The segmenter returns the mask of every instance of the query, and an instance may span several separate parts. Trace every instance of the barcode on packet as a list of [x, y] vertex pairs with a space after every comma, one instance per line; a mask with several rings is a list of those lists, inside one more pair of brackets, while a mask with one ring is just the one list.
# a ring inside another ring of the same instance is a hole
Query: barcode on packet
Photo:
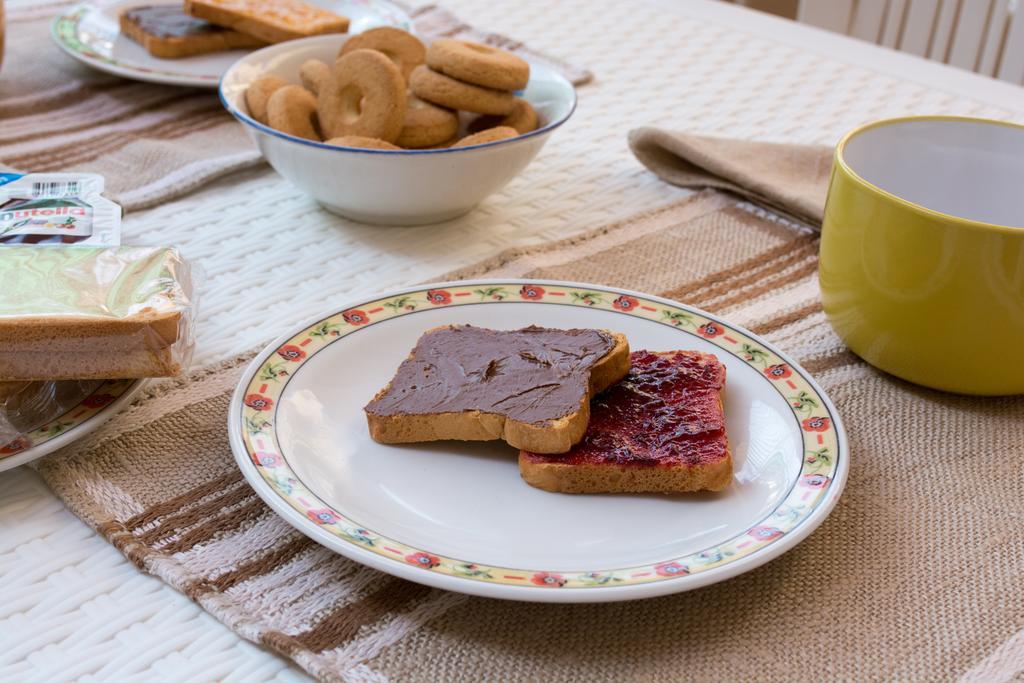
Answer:
[[33, 182], [32, 187], [32, 193], [33, 197], [58, 197], [79, 196], [80, 192], [80, 181], [59, 181]]

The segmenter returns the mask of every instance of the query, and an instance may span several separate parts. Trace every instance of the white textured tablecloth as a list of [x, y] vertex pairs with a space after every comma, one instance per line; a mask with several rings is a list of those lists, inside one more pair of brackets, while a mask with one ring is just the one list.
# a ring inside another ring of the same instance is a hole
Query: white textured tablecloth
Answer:
[[[959, 113], [1024, 121], [1024, 91], [943, 67], [704, 0], [632, 2], [589, 0], [490, 2], [483, 0], [446, 0], [445, 5], [476, 26], [496, 30], [593, 69], [597, 79], [580, 90], [579, 110], [520, 177], [465, 218], [438, 226], [384, 229], [352, 224], [324, 212], [267, 168], [239, 174], [184, 199], [125, 217], [125, 241], [133, 244], [175, 244], [206, 270], [196, 362], [205, 363], [247, 349], [284, 331], [297, 321], [352, 297], [421, 280], [492, 255], [504, 248], [559, 238], [678, 199], [685, 192], [658, 181], [630, 156], [625, 132], [638, 125], [653, 124], [723, 135], [785, 141], [831, 143], [852, 126], [871, 119], [910, 113]], [[0, 476], [0, 680], [305, 680], [306, 676], [269, 652], [241, 640], [187, 599], [131, 566], [121, 555], [64, 509], [30, 469], [23, 467]]]

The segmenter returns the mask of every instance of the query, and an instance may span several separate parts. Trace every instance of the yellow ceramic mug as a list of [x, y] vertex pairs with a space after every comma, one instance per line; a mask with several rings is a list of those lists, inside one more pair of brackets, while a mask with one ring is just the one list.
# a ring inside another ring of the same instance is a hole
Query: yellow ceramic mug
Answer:
[[820, 279], [824, 307], [830, 323], [852, 350], [868, 362], [899, 377], [928, 387], [969, 394], [994, 395], [1024, 393], [1024, 126], [982, 119], [931, 116], [883, 120], [847, 133], [836, 149], [822, 231]]

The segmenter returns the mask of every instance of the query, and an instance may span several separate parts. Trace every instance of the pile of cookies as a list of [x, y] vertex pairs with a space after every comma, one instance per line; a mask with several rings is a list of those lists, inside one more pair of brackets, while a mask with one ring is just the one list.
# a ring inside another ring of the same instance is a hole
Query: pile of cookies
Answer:
[[[340, 146], [389, 150], [464, 147], [512, 138], [535, 130], [539, 124], [537, 113], [529, 103], [513, 93], [527, 86], [530, 73], [529, 64], [511, 53], [485, 45], [453, 39], [438, 39], [428, 48], [411, 33], [386, 26], [355, 35], [345, 42], [333, 64], [311, 59], [300, 66], [300, 86], [270, 73], [253, 80], [244, 96], [250, 117], [287, 134]], [[468, 122], [467, 135], [460, 137], [460, 111], [476, 116]]]

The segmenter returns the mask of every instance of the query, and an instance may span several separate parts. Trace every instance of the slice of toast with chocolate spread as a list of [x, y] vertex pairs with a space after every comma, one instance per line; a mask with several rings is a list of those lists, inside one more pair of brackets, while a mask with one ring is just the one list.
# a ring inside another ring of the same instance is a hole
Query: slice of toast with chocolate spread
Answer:
[[632, 354], [630, 371], [624, 379], [594, 399], [588, 429], [582, 440], [564, 455], [549, 455], [523, 448], [519, 457], [520, 472], [525, 481], [535, 487], [554, 492], [579, 493], [645, 492], [669, 493], [724, 489], [732, 480], [732, 460], [727, 437], [721, 393], [725, 382], [725, 368], [714, 355], [693, 351], [648, 352], [637, 351]]
[[625, 376], [629, 369], [629, 345], [624, 335], [603, 330], [585, 329], [558, 330], [533, 326], [508, 332], [459, 324], [426, 330], [392, 379], [365, 408], [371, 437], [380, 443], [401, 443], [443, 440], [503, 440], [514, 447], [538, 453], [564, 453], [583, 437], [590, 415], [590, 399]]
[[154, 58], [173, 59], [234, 49], [263, 47], [265, 42], [251, 36], [229, 29], [218, 26], [186, 14], [179, 5], [153, 5], [127, 8], [119, 16], [121, 34], [142, 45]]

